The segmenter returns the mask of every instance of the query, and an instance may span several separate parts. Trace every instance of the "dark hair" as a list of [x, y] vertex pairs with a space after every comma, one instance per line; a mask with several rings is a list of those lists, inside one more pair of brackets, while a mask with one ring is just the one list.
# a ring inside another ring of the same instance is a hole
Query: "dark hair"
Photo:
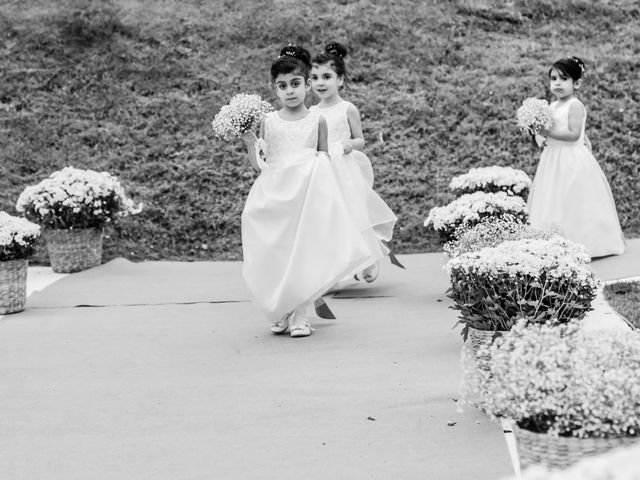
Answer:
[[346, 77], [346, 68], [344, 59], [347, 55], [347, 50], [345, 46], [335, 41], [331, 41], [325, 47], [325, 52], [319, 54], [314, 57], [312, 61], [312, 64], [323, 65], [329, 64], [335, 71], [338, 76]]
[[559, 60], [554, 63], [549, 71], [549, 75], [551, 74], [551, 70], [555, 69], [576, 81], [580, 80], [584, 76], [586, 69], [584, 62], [579, 58], [574, 56], [570, 56]]
[[281, 49], [279, 56], [272, 64], [271, 69], [271, 75], [272, 81], [275, 81], [276, 77], [281, 74], [285, 74], [296, 73], [302, 75], [307, 80], [309, 76], [309, 72], [311, 67], [311, 55], [307, 50], [300, 46], [291, 44]]

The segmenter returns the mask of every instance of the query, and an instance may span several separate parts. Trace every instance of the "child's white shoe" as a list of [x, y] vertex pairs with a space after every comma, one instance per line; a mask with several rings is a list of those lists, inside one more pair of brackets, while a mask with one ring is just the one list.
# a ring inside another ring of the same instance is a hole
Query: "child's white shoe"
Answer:
[[361, 275], [364, 280], [368, 283], [371, 283], [377, 279], [379, 272], [379, 262], [377, 262], [372, 265], [368, 267], [364, 270], [363, 271]]
[[280, 335], [284, 333], [289, 329], [289, 325], [293, 315], [294, 311], [292, 310], [286, 314], [279, 320], [271, 324], [271, 332], [276, 335]]
[[311, 335], [312, 329], [308, 318], [304, 317], [300, 315], [296, 315], [293, 322], [290, 326], [290, 336], [294, 338], [301, 337], [305, 337]]

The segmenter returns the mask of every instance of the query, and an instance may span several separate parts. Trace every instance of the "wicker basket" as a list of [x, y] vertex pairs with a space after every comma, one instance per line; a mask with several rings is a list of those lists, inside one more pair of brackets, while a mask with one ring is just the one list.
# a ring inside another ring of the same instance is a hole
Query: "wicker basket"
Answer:
[[51, 265], [54, 272], [61, 273], [70, 273], [85, 270], [100, 265], [102, 258], [102, 238], [103, 234], [102, 229], [90, 228], [84, 228], [80, 229], [52, 229], [43, 231], [45, 237]]
[[526, 468], [533, 465], [543, 465], [550, 469], [564, 469], [586, 457], [604, 453], [615, 448], [640, 442], [640, 437], [587, 438], [565, 437], [558, 437], [547, 434], [536, 433], [520, 428], [514, 424], [513, 431], [516, 439], [521, 468]]
[[478, 351], [481, 346], [489, 346], [493, 343], [494, 339], [506, 333], [502, 331], [480, 330], [469, 326], [469, 337], [471, 344], [471, 348], [477, 364], [478, 368], [488, 369], [488, 364], [490, 360], [490, 355], [479, 355]]
[[0, 261], [0, 315], [18, 312], [24, 310], [26, 301], [26, 283], [28, 267], [28, 261], [25, 259], [17, 259], [19, 260]]

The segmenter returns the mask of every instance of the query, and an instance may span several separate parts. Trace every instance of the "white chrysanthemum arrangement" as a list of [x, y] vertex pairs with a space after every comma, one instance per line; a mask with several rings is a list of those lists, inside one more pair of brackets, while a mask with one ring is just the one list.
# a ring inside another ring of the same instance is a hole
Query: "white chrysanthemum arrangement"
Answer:
[[477, 251], [483, 248], [494, 247], [505, 241], [528, 239], [535, 239], [548, 240], [561, 234], [555, 230], [549, 230], [533, 227], [510, 215], [506, 215], [502, 217], [489, 217], [474, 225], [458, 228], [455, 239], [448, 242], [442, 247], [447, 259], [472, 251]]
[[464, 194], [445, 206], [432, 208], [429, 213], [424, 223], [425, 228], [431, 226], [438, 232], [445, 241], [449, 241], [456, 236], [456, 230], [461, 227], [468, 227], [476, 224], [488, 217], [500, 217], [508, 215], [525, 222], [528, 218], [526, 203], [521, 197], [510, 195], [504, 192], [476, 192], [468, 194]]
[[525, 201], [532, 183], [531, 178], [522, 170], [510, 167], [494, 166], [488, 167], [471, 168], [467, 173], [453, 177], [450, 182], [449, 187], [455, 196], [471, 193], [478, 191], [491, 192], [496, 192], [503, 191], [509, 194], [521, 196]]
[[139, 213], [142, 209], [142, 203], [136, 205], [125, 193], [124, 189], [118, 179], [109, 173], [67, 167], [55, 172], [36, 185], [26, 187], [18, 198], [16, 209], [32, 221], [46, 228], [53, 229], [88, 228], [98, 228], [118, 218]]
[[640, 479], [640, 442], [632, 445], [622, 447], [597, 455], [591, 455], [580, 460], [573, 465], [563, 470], [553, 470], [540, 465], [532, 467], [523, 472], [521, 476], [508, 478], [508, 480], [635, 480]]
[[40, 226], [31, 222], [24, 218], [13, 216], [0, 210], [0, 261], [5, 261], [28, 258], [33, 252], [33, 248], [36, 241], [40, 234]]
[[227, 105], [222, 106], [219, 112], [215, 116], [211, 123], [214, 134], [221, 140], [228, 141], [238, 138], [244, 134], [253, 131], [267, 113], [273, 110], [272, 106], [258, 95], [252, 94], [241, 93], [234, 96]]
[[592, 309], [591, 304], [596, 295], [599, 283], [588, 265], [590, 258], [584, 247], [556, 235], [549, 239], [527, 239], [506, 241], [496, 246], [468, 252], [452, 258], [445, 266], [449, 273], [451, 286], [447, 294], [455, 303], [451, 308], [459, 311], [459, 324], [463, 326], [462, 335], [466, 339], [470, 328], [493, 331], [508, 331], [518, 319], [524, 318], [531, 322], [543, 322], [552, 320], [561, 323], [576, 318], [581, 318]]
[[492, 345], [480, 347], [490, 357], [488, 370], [479, 373], [483, 387], [480, 393], [481, 406], [493, 419], [510, 418], [521, 428], [537, 433], [580, 438], [601, 438], [627, 436], [636, 437], [640, 435], [640, 334], [636, 331], [617, 329], [580, 329], [580, 322], [572, 321], [564, 325], [534, 324], [521, 320], [506, 334], [496, 339]]
[[551, 109], [549, 104], [546, 100], [533, 97], [529, 97], [523, 101], [522, 105], [517, 109], [516, 116], [517, 124], [520, 130], [524, 133], [528, 133], [532, 135], [540, 133], [542, 129], [550, 129], [553, 125], [553, 118]]

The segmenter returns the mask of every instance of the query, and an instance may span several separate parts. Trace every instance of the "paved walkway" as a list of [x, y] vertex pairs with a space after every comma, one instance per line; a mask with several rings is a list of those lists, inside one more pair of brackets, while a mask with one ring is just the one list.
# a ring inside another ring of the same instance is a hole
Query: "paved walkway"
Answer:
[[[384, 264], [378, 281], [370, 285], [351, 285], [327, 300], [339, 320], [318, 320], [312, 337], [297, 339], [269, 334], [267, 324], [250, 301], [241, 278], [240, 262], [158, 262], [132, 263], [120, 258], [91, 270], [70, 275], [58, 275], [43, 267], [30, 268], [27, 310], [0, 318], [0, 478], [14, 480], [173, 479], [481, 479], [494, 480], [514, 473], [502, 428], [474, 409], [460, 409], [455, 400], [459, 393], [461, 340], [445, 291], [448, 285], [440, 254], [400, 255], [406, 271]], [[630, 240], [627, 255], [594, 261], [594, 269], [604, 280], [640, 276], [640, 240]], [[620, 322], [605, 311], [595, 322]]]

